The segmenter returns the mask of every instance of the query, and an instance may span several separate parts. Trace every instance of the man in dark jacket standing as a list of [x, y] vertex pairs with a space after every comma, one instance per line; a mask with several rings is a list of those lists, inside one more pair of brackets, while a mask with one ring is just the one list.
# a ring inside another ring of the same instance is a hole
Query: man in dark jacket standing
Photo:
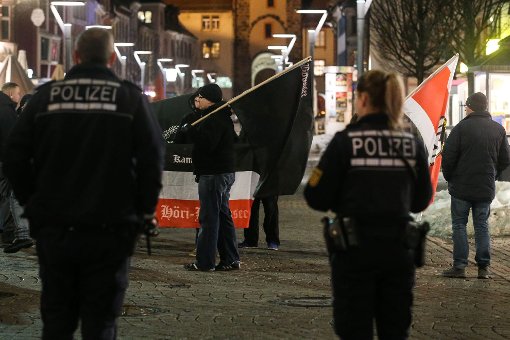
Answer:
[[20, 99], [20, 88], [16, 83], [8, 82], [3, 85], [0, 94], [0, 229], [3, 233], [1, 238], [7, 243], [11, 243], [14, 237], [13, 233], [15, 228], [10, 209], [10, 199], [12, 190], [10, 185], [2, 170], [3, 154], [3, 149], [9, 133], [16, 121], [16, 107]]
[[7, 142], [5, 156], [5, 171], [21, 204], [25, 206], [25, 214], [30, 222], [31, 233], [35, 237], [42, 284], [41, 313], [43, 324], [42, 339], [72, 339], [80, 320], [82, 339], [116, 339], [116, 319], [120, 314], [128, 282], [129, 264], [141, 226], [152, 224], [161, 184], [164, 151], [161, 130], [140, 88], [126, 81], [120, 80], [109, 68], [115, 60], [112, 34], [105, 29], [91, 28], [78, 37], [73, 57], [76, 65], [68, 71], [64, 80], [47, 83], [39, 88], [29, 102], [15, 126]]
[[[15, 253], [22, 249], [31, 247], [34, 243], [29, 234], [28, 220], [21, 218], [22, 209], [18, 202], [15, 198], [10, 184], [6, 177], [4, 176], [1, 163], [3, 159], [3, 154], [0, 159], [0, 228], [4, 228], [5, 241], [9, 241], [4, 250], [5, 253]], [[2, 87], [0, 94], [0, 144], [3, 150], [7, 138], [17, 119], [16, 107], [20, 101], [21, 95], [21, 89], [18, 84], [11, 82], [7, 82]]]
[[488, 219], [490, 215], [490, 205], [495, 196], [495, 181], [501, 173], [510, 163], [510, 149], [504, 128], [499, 124], [493, 121], [490, 114], [487, 110], [487, 98], [483, 93], [477, 92], [468, 97], [465, 108], [467, 116], [453, 128], [444, 146], [442, 160], [442, 169], [444, 177], [448, 184], [448, 189], [451, 196], [451, 207], [453, 250], [453, 267], [443, 272], [443, 276], [448, 277], [461, 278], [465, 277], [465, 268], [468, 264], [469, 247], [466, 229], [470, 209], [472, 212], [475, 235], [476, 254], [475, 258], [478, 268], [478, 279], [490, 279], [490, 235], [488, 227]]
[[[189, 270], [210, 271], [219, 270], [224, 271], [240, 269], [239, 253], [237, 248], [236, 235], [229, 205], [230, 191], [235, 179], [234, 168], [234, 152], [233, 147], [236, 136], [229, 108], [224, 108], [200, 122], [195, 126], [184, 126], [184, 131], [190, 136], [193, 143], [192, 159], [194, 168], [194, 172], [198, 179], [198, 191], [200, 203], [199, 221], [200, 227], [197, 242], [196, 262], [185, 265], [185, 269]], [[222, 105], [222, 93], [220, 87], [215, 84], [208, 84], [198, 90], [194, 98], [194, 106], [203, 118]], [[220, 256], [220, 263], [216, 266], [216, 249]]]

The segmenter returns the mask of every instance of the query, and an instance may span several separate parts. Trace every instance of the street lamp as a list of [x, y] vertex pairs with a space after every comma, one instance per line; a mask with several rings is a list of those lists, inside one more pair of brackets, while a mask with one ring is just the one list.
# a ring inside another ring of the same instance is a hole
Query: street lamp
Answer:
[[166, 99], [167, 89], [167, 74], [166, 70], [168, 70], [163, 66], [163, 62], [171, 62], [174, 60], [170, 58], [160, 58], [158, 59], [157, 60], [157, 64], [161, 71], [163, 75], [163, 86], [164, 96], [163, 94], [164, 99]]
[[140, 68], [141, 72], [141, 77], [140, 86], [142, 90], [143, 93], [144, 91], [144, 86], [145, 70], [146, 62], [141, 61], [140, 57], [138, 56], [143, 55], [149, 55], [153, 53], [150, 51], [134, 51], [133, 53], [136, 61]]
[[275, 38], [290, 38], [291, 40], [288, 45], [284, 51], [282, 50], [283, 59], [282, 64], [284, 69], [286, 64], [289, 64], [288, 59], [290, 53], [295, 43], [297, 36], [294, 34], [273, 34], [274, 39]]
[[216, 77], [216, 73], [209, 73], [208, 72], [207, 77], [210, 83], [214, 83], [216, 82], [215, 75]]
[[[281, 72], [285, 68], [285, 64], [287, 59], [288, 52], [286, 52], [287, 48], [287, 46], [275, 45], [269, 45], [268, 48], [270, 50], [280, 50], [281, 52], [281, 58], [282, 59], [278, 58], [278, 61], [281, 61], [281, 65], [278, 66], [278, 71]], [[276, 62], [276, 58], [274, 58], [275, 60]]]
[[86, 31], [87, 30], [93, 28], [98, 28], [110, 30], [112, 29], [112, 26], [108, 25], [89, 25], [85, 26]]
[[119, 49], [119, 47], [130, 47], [134, 46], [134, 43], [114, 43], [114, 49], [117, 56], [117, 58], [121, 64], [121, 75], [122, 79], [126, 79], [127, 56], [122, 55]]
[[50, 4], [50, 8], [56, 20], [58, 25], [63, 33], [64, 39], [64, 47], [65, 45], [64, 54], [64, 58], [65, 62], [64, 69], [66, 72], [70, 69], [72, 62], [72, 39], [71, 30], [72, 24], [64, 22], [57, 9], [56, 6], [69, 7], [83, 6], [86, 4], [82, 1], [52, 1]]
[[356, 0], [357, 6], [357, 66], [357, 74], [358, 80], [363, 73], [364, 37], [364, 32], [365, 16], [373, 0]]
[[181, 95], [183, 91], [185, 86], [184, 82], [185, 78], [185, 73], [180, 69], [182, 68], [186, 68], [190, 66], [186, 64], [176, 64], [175, 67], [180, 78], [182, 78], [181, 83], [180, 89]]
[[[192, 81], [194, 84], [193, 84], [192, 83], [192, 87], [195, 87], [200, 88], [203, 83], [203, 77], [198, 77], [197, 74], [202, 73], [204, 73], [204, 70], [200, 69], [192, 69], [191, 72], [193, 80]], [[195, 84], [197, 85], [195, 86], [193, 86]]]

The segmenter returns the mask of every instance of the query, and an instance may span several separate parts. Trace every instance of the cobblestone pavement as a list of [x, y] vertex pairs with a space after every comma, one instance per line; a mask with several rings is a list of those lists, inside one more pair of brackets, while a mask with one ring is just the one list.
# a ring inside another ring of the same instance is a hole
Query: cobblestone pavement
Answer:
[[[279, 202], [282, 246], [279, 251], [271, 251], [264, 248], [241, 250], [242, 267], [241, 271], [206, 273], [185, 271], [182, 266], [194, 260], [189, 254], [193, 247], [194, 229], [164, 229], [153, 245], [153, 255], [149, 257], [141, 245], [133, 259], [130, 286], [125, 301], [124, 314], [119, 321], [119, 339], [335, 339], [331, 324], [332, 313], [330, 295], [329, 268], [322, 238], [319, 220], [322, 215], [307, 208], [301, 193], [292, 196], [281, 197]], [[415, 303], [411, 339], [510, 339], [510, 238], [497, 238], [493, 240], [493, 280], [477, 280], [473, 261], [468, 268], [466, 279], [448, 279], [438, 276], [451, 262], [451, 241], [430, 237], [427, 247], [427, 265], [418, 271], [415, 293]], [[41, 323], [38, 308], [40, 285], [34, 248], [14, 254], [0, 254], [0, 339], [34, 339], [40, 337]]]

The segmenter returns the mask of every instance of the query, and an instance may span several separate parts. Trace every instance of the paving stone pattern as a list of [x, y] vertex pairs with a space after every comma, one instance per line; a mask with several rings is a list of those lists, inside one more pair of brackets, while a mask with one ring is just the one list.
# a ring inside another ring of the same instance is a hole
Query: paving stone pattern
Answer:
[[[319, 221], [322, 214], [309, 209], [303, 200], [301, 192], [293, 196], [281, 197], [279, 202], [282, 246], [279, 251], [266, 250], [263, 238], [259, 244], [262, 248], [241, 250], [242, 269], [238, 271], [205, 273], [185, 271], [181, 266], [194, 260], [188, 253], [193, 249], [194, 229], [164, 229], [153, 245], [153, 256], [148, 256], [141, 244], [132, 262], [131, 280], [124, 306], [124, 313], [119, 322], [119, 339], [336, 339], [331, 326], [332, 313], [330, 287], [330, 273]], [[510, 238], [499, 237], [493, 240], [493, 280], [477, 280], [474, 262], [468, 267], [466, 279], [446, 279], [438, 275], [451, 263], [451, 241], [430, 237], [427, 247], [427, 265], [418, 271], [415, 293], [415, 302], [411, 339], [510, 339]], [[38, 309], [40, 286], [36, 256], [33, 248], [14, 254], [0, 254], [0, 339], [40, 339], [41, 322]], [[242, 241], [242, 231], [237, 234]]]

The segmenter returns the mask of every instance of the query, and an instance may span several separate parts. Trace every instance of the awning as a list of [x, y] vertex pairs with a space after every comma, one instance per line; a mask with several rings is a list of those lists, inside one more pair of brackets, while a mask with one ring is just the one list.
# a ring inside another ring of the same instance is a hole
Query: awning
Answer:
[[4, 61], [0, 63], [0, 83], [3, 84], [7, 82], [14, 82], [19, 85], [23, 93], [29, 93], [34, 89], [34, 85], [19, 62], [15, 56], [11, 54], [6, 57]]

